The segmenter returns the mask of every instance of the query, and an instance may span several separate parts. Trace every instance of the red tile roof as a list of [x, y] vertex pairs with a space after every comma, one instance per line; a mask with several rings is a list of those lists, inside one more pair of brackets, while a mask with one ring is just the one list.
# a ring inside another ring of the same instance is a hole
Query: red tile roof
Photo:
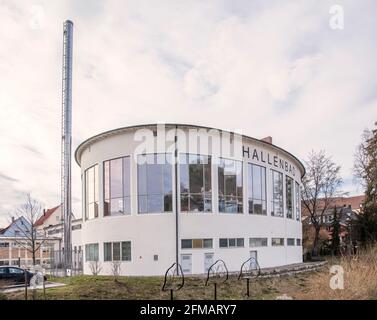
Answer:
[[35, 226], [39, 226], [44, 224], [43, 223], [61, 206], [59, 205], [55, 207], [50, 209], [47, 209], [41, 217], [36, 221]]
[[[333, 201], [328, 209], [332, 209], [336, 206], [338, 208], [345, 206], [347, 207], [350, 206], [352, 210], [359, 210], [361, 209], [360, 205], [361, 206], [365, 198], [365, 195], [358, 195], [360, 196], [344, 197], [338, 197], [333, 199]], [[302, 215], [304, 216], [308, 216], [309, 214], [308, 210], [307, 209], [303, 204], [302, 206]], [[323, 205], [323, 201], [319, 199], [317, 207], [319, 211]]]
[[360, 207], [362, 204], [365, 198], [364, 194], [359, 196], [347, 197], [340, 197], [333, 200], [335, 200], [332, 206], [342, 207], [343, 206], [351, 206], [351, 209], [355, 210], [360, 209]]

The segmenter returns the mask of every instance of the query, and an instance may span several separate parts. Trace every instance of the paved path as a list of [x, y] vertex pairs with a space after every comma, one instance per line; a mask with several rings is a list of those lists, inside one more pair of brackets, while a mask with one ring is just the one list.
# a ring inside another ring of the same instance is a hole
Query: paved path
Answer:
[[[2, 290], [3, 293], [8, 293], [25, 290], [25, 287], [22, 285], [15, 285], [17, 286], [12, 286], [6, 289]], [[51, 282], [46, 282], [45, 284], [45, 288], [52, 288], [57, 287], [64, 286], [67, 284]], [[38, 289], [43, 289], [43, 285], [39, 285], [35, 287]], [[28, 290], [32, 290], [33, 288], [29, 286], [28, 285]]]

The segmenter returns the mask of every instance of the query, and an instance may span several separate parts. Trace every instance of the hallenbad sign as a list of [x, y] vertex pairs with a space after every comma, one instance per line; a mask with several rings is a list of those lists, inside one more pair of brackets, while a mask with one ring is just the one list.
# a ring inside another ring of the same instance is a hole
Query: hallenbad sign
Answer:
[[292, 164], [276, 155], [271, 155], [270, 153], [263, 150], [260, 150], [256, 148], [251, 148], [248, 146], [242, 146], [242, 151], [243, 157], [246, 157], [255, 161], [265, 164], [269, 164], [269, 165], [285, 171], [290, 174], [294, 176], [295, 176], [295, 168]]

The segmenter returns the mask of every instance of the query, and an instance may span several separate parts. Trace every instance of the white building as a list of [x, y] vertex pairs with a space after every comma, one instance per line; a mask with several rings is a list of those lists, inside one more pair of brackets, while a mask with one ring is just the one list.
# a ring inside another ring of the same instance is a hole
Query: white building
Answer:
[[[83, 218], [81, 238], [85, 253], [84, 274], [90, 274], [92, 261], [98, 261], [102, 269], [101, 274], [111, 274], [112, 261], [121, 261], [121, 273], [127, 275], [162, 275], [175, 262], [180, 262], [185, 274], [204, 274], [210, 265], [218, 259], [224, 260], [229, 271], [239, 271], [241, 264], [251, 256], [256, 257], [261, 267], [270, 267], [302, 262], [302, 233], [299, 190], [304, 168], [298, 159], [288, 152], [274, 145], [267, 139], [260, 140], [219, 130], [189, 125], [169, 124], [167, 125], [146, 125], [122, 128], [99, 134], [83, 142], [76, 150], [75, 157], [82, 170], [83, 194]], [[179, 163], [174, 163], [175, 151], [178, 155]]]
[[[61, 208], [61, 204], [55, 207], [50, 209], [44, 210], [43, 215], [36, 221], [35, 225], [39, 232], [44, 234], [43, 235], [49, 238], [53, 237], [59, 239], [59, 241], [54, 243], [53, 250], [58, 251], [63, 249], [63, 218]], [[81, 235], [82, 219], [80, 218], [76, 219], [72, 213], [72, 220], [71, 224], [72, 232], [72, 251], [81, 251]]]
[[[44, 210], [42, 215], [36, 220], [34, 224], [36, 236], [36, 264], [47, 268], [51, 268], [51, 263], [59, 264], [62, 256], [61, 253], [63, 249], [63, 228], [61, 207], [60, 205], [53, 208]], [[25, 217], [21, 216], [16, 219], [13, 218], [11, 223], [5, 228], [0, 231], [0, 265], [19, 265], [22, 267], [29, 267], [33, 264], [30, 241], [31, 225]], [[73, 260], [76, 270], [80, 268], [79, 264], [82, 259], [81, 233], [82, 219], [75, 219], [72, 213], [72, 249], [74, 256]]]

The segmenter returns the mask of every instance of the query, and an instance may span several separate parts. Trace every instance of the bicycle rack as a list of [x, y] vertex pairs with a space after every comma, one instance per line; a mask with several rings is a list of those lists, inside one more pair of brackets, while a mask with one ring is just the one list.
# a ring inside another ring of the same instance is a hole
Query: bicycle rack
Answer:
[[246, 279], [247, 285], [246, 295], [249, 297], [250, 295], [250, 289], [249, 291], [250, 283], [250, 279], [254, 279], [259, 277], [261, 272], [260, 271], [260, 267], [257, 261], [258, 260], [253, 257], [251, 257], [242, 263], [240, 272], [238, 278], [238, 280], [242, 279]]
[[228, 270], [224, 261], [220, 259], [219, 259], [209, 267], [207, 274], [207, 278], [205, 284], [205, 286], [207, 286], [209, 282], [210, 279], [213, 279], [214, 287], [214, 300], [217, 300], [217, 284], [224, 283], [228, 280], [229, 274], [228, 275]]
[[[164, 292], [166, 291], [170, 291], [170, 300], [174, 299], [173, 295], [174, 291], [179, 291], [184, 285], [184, 274], [181, 265], [176, 263], [173, 263], [167, 270], [165, 273], [164, 282], [162, 287], [162, 291]], [[178, 283], [176, 282], [179, 277], [180, 281]]]

